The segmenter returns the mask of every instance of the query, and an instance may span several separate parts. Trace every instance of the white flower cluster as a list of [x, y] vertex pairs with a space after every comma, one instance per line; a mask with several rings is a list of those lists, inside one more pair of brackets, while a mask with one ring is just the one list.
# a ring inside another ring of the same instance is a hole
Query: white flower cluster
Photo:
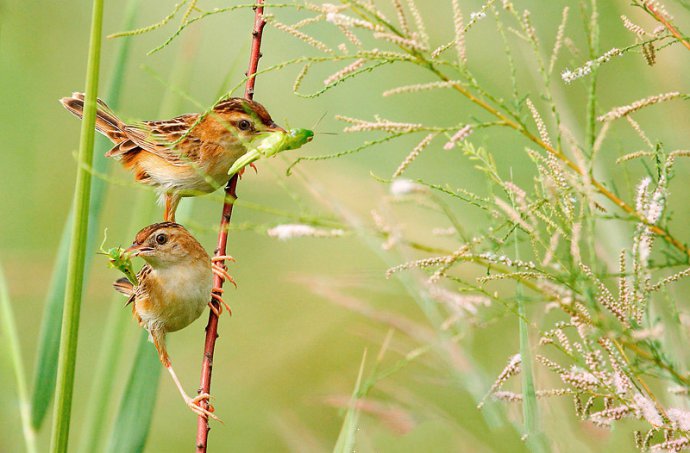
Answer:
[[398, 197], [408, 195], [413, 193], [422, 191], [424, 187], [408, 179], [395, 179], [390, 186], [389, 191], [392, 196]]
[[470, 22], [473, 23], [486, 17], [486, 13], [482, 11], [478, 11], [480, 12], [474, 12], [470, 13]]
[[340, 229], [326, 230], [318, 229], [310, 225], [298, 224], [284, 224], [273, 227], [267, 231], [268, 236], [282, 240], [286, 240], [301, 237], [338, 237], [344, 235], [344, 231]]
[[613, 48], [595, 60], [587, 61], [584, 65], [573, 70], [568, 69], [564, 70], [561, 74], [562, 79], [567, 83], [571, 83], [575, 80], [585, 76], [591, 73], [593, 69], [597, 68], [598, 66], [611, 60], [612, 58], [621, 54], [620, 48]]

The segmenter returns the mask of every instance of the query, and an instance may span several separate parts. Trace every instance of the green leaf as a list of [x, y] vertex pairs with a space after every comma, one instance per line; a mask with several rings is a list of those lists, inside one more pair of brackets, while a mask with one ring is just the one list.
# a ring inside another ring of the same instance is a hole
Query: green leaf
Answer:
[[[57, 361], [61, 328], [70, 237], [74, 210], [72, 207], [64, 226], [42, 320], [33, 385], [31, 404], [31, 424], [37, 431], [41, 427], [54, 393], [57, 370]], [[118, 108], [128, 58], [131, 40], [128, 38], [121, 41], [114, 64], [109, 87], [107, 91], [107, 98], [111, 107]], [[107, 185], [103, 178], [94, 178], [91, 182], [91, 198], [89, 208], [89, 218], [86, 250], [93, 250], [100, 216], [104, 202]], [[95, 173], [106, 173], [108, 162], [105, 153], [111, 146], [110, 141], [100, 135], [96, 140], [96, 148], [93, 160], [93, 169]], [[126, 10], [125, 26], [129, 26], [133, 24], [140, 0], [130, 0]], [[84, 275], [84, 281], [88, 280], [88, 268]]]
[[366, 361], [367, 351], [365, 350], [363, 355], [354, 389], [351, 398], [350, 403], [334, 449], [334, 453], [350, 453], [355, 451], [355, 438], [358, 426], [360, 411], [357, 404], [360, 395], [360, 391], [365, 363]]
[[148, 341], [148, 332], [142, 330], [139, 341], [133, 368], [125, 389], [110, 438], [107, 450], [108, 453], [134, 453], [143, 451], [150, 428], [153, 414], [162, 367], [155, 349]]
[[28, 453], [33, 453], [37, 452], [36, 443], [36, 434], [31, 424], [30, 415], [30, 409], [26, 385], [25, 370], [22, 358], [18, 331], [2, 266], [0, 264], [0, 319], [2, 322], [2, 328], [4, 338], [0, 343], [8, 348], [12, 366], [17, 383], [17, 388], [19, 407], [26, 449]]
[[84, 111], [80, 137], [77, 174], [73, 204], [74, 208], [74, 220], [70, 237], [70, 247], [67, 268], [64, 304], [60, 338], [60, 349], [58, 359], [56, 390], [56, 399], [51, 440], [51, 452], [67, 452], [68, 446], [75, 373], [78, 335], [84, 276], [89, 219], [89, 210], [91, 190], [91, 175], [87, 169], [93, 165], [96, 111], [97, 107], [96, 98], [98, 90], [103, 12], [103, 0], [93, 0], [93, 6], [87, 68], [87, 78]]
[[57, 371], [57, 360], [59, 349], [59, 341], [61, 329], [63, 304], [64, 300], [66, 272], [69, 249], [69, 240], [73, 216], [70, 212], [62, 234], [55, 265], [55, 270], [52, 276], [40, 331], [31, 402], [31, 421], [34, 429], [39, 430], [42, 424], [53, 396]]

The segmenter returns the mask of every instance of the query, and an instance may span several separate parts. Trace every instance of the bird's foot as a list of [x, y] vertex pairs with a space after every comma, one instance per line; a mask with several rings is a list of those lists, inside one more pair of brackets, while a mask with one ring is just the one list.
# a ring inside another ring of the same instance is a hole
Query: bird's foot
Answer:
[[[247, 167], [246, 166], [242, 168], [237, 172], [238, 177], [241, 179], [246, 170]], [[254, 163], [252, 162], [253, 163], [249, 163], [248, 166], [254, 169], [255, 173], [258, 174], [258, 170]]]
[[191, 411], [198, 415], [203, 417], [207, 419], [211, 418], [218, 421], [222, 422], [213, 412], [213, 408], [209, 403], [208, 405], [209, 409], [200, 406], [201, 401], [205, 401], [208, 402], [211, 397], [208, 393], [202, 393], [197, 396], [193, 398], [186, 395], [183, 395], [185, 402]]
[[211, 298], [218, 302], [218, 307], [213, 302], [209, 302], [209, 307], [219, 319], [222, 312], [222, 307], [225, 307], [231, 317], [232, 315], [232, 311], [229, 305], [223, 300], [221, 296], [224, 291], [220, 288], [214, 288], [211, 294]]
[[211, 258], [212, 263], [221, 262], [223, 262], [227, 260], [229, 261], [236, 262], [235, 258], [231, 256], [227, 255], [222, 255], [218, 256], [215, 256]]
[[237, 289], [237, 284], [230, 274], [228, 273], [224, 264], [218, 264], [214, 261], [212, 265], [212, 270], [213, 274], [219, 277], [223, 281], [227, 280], [233, 284]]

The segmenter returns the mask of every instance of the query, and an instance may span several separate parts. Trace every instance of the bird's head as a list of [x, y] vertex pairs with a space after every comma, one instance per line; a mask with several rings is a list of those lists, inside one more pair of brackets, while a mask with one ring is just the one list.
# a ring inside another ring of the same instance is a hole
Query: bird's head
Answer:
[[138, 232], [133, 243], [126, 251], [133, 256], [139, 256], [155, 268], [168, 267], [177, 264], [188, 263], [197, 259], [204, 259], [208, 261], [209, 257], [199, 242], [182, 226], [173, 222], [163, 222], [147, 226]]
[[268, 112], [260, 103], [242, 98], [228, 98], [216, 104], [208, 116], [214, 124], [212, 127], [216, 128], [221, 137], [226, 137], [218, 141], [224, 144], [233, 144], [238, 142], [248, 144], [260, 137], [264, 137], [273, 132], [285, 132], [285, 130], [274, 122]]

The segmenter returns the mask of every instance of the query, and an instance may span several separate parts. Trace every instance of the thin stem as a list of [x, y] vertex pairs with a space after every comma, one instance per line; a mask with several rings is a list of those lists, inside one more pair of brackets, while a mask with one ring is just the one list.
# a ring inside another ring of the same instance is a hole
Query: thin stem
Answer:
[[84, 104], [84, 116], [81, 128], [77, 175], [73, 206], [75, 215], [72, 229], [61, 334], [53, 428], [51, 440], [51, 452], [67, 452], [74, 384], [79, 323], [86, 253], [86, 242], [89, 219], [89, 206], [91, 187], [91, 175], [83, 166], [92, 166], [95, 130], [96, 103], [100, 62], [103, 9], [103, 0], [93, 0], [93, 7], [87, 70], [86, 95]]
[[[596, 138], [596, 121], [597, 92], [598, 68], [595, 68], [589, 80], [588, 87], [587, 116], [586, 131], [587, 149], [593, 158], [593, 148]], [[589, 31], [588, 38], [589, 56], [591, 61], [596, 59], [599, 54], [599, 38], [598, 13], [596, 0], [591, 0], [591, 6], [590, 19], [587, 23], [587, 17], [584, 18], [586, 27]]]
[[26, 382], [26, 375], [20, 347], [19, 334], [17, 328], [16, 322], [12, 308], [4, 274], [2, 267], [0, 265], [0, 318], [2, 321], [2, 330], [6, 333], [4, 342], [9, 350], [9, 354], [17, 383], [17, 387], [19, 410], [26, 449], [28, 453], [37, 453], [36, 440], [36, 433], [31, 423], [30, 404]]
[[657, 11], [653, 4], [654, 3], [649, 2], [645, 5], [647, 10], [655, 17], [655, 19], [665, 26], [674, 37], [679, 41], [690, 51], [690, 43], [664, 16], [664, 15]]
[[646, 351], [641, 348], [636, 344], [630, 341], [620, 340], [620, 344], [626, 348], [634, 352], [637, 357], [653, 363], [667, 371], [677, 382], [687, 387], [690, 387], [690, 377], [681, 373], [672, 366], [662, 360], [661, 358]]
[[[261, 57], [261, 48], [262, 34], [265, 23], [263, 15], [263, 0], [257, 0], [257, 5], [254, 9], [255, 13], [250, 59], [246, 76], [248, 77], [245, 89], [245, 98], [251, 100], [253, 97], [258, 64]], [[218, 334], [218, 318], [212, 309], [210, 310], [205, 339], [200, 386], [200, 392], [210, 394], [213, 360], [215, 345]], [[225, 189], [226, 196], [223, 208], [215, 256], [225, 256], [227, 247], [228, 231], [234, 203], [237, 198], [236, 189], [239, 175], [234, 175], [229, 181]], [[206, 417], [199, 416], [197, 423], [197, 434], [196, 449], [197, 453], [203, 453], [207, 451], [208, 433], [210, 428]], [[224, 279], [214, 274], [214, 289], [222, 289]], [[219, 308], [219, 302], [212, 298], [210, 302]], [[208, 401], [201, 401], [202, 407], [208, 409]]]

